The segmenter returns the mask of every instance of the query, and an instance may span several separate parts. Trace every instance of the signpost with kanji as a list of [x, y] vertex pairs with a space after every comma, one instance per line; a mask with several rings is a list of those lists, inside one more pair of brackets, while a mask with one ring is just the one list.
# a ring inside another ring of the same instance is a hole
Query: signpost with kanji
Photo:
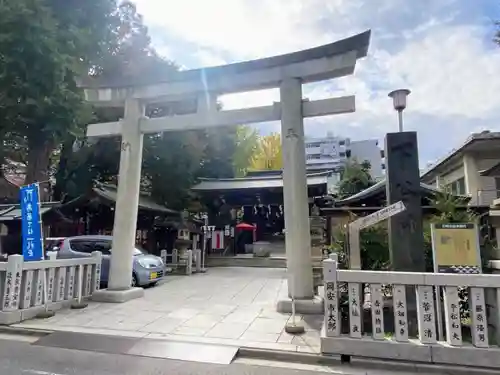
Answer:
[[24, 258], [24, 261], [38, 261], [43, 259], [43, 243], [41, 225], [39, 193], [39, 184], [31, 184], [20, 188], [20, 202], [21, 212], [22, 234], [22, 254]]
[[349, 224], [348, 228], [349, 242], [349, 269], [361, 269], [361, 264], [360, 235], [360, 231], [363, 229], [376, 224], [406, 210], [406, 208], [403, 202], [399, 201], [367, 216], [359, 219]]

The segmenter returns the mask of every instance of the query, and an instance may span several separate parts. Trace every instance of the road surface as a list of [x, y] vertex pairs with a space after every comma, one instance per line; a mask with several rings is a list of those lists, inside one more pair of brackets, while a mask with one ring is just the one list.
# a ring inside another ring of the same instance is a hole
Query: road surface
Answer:
[[263, 361], [246, 359], [236, 359], [232, 364], [222, 365], [172, 360], [121, 354], [117, 354], [32, 345], [36, 338], [26, 338], [19, 341], [4, 334], [0, 334], [0, 374], [4, 375], [199, 375], [317, 375], [326, 373], [352, 375], [393, 375], [407, 375], [411, 373], [401, 372], [392, 372], [381, 370], [364, 370], [346, 367], [331, 368], [294, 364], [282, 364], [262, 365]]

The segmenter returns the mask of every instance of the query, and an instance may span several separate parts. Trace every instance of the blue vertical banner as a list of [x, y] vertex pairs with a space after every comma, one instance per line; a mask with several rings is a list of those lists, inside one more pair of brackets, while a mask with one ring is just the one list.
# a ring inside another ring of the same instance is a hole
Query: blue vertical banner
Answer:
[[31, 184], [20, 188], [20, 202], [21, 210], [22, 232], [22, 253], [25, 261], [37, 261], [43, 259], [43, 250], [40, 209], [39, 192], [39, 184]]

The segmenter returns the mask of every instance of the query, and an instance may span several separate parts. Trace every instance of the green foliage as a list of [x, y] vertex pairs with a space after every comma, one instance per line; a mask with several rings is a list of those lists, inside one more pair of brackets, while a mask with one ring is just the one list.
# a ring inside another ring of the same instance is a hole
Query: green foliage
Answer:
[[[123, 116], [123, 109], [111, 108], [92, 108], [85, 104], [81, 90], [76, 87], [77, 78], [87, 74], [97, 79], [139, 81], [145, 73], [166, 78], [180, 68], [174, 63], [158, 56], [151, 44], [147, 28], [132, 1], [123, 1], [118, 7], [115, 0], [34, 0], [0, 1], [0, 126], [0, 135], [3, 141], [0, 147], [0, 164], [4, 165], [7, 159], [27, 165], [26, 182], [47, 180], [56, 177], [53, 195], [56, 200], [69, 199], [85, 193], [95, 181], [116, 183], [119, 161], [119, 139], [112, 138], [89, 142], [84, 136], [85, 126], [90, 122], [116, 121]], [[185, 207], [191, 199], [190, 188], [198, 177], [232, 177], [245, 171], [256, 134], [245, 126], [204, 130], [145, 135], [144, 141], [142, 185], [157, 201], [178, 209]], [[146, 109], [146, 116], [155, 117], [192, 113], [197, 103], [186, 99], [181, 102], [155, 103]]]
[[[360, 245], [362, 269], [373, 270], [383, 270], [389, 268], [389, 251], [387, 231], [385, 224], [380, 224], [365, 229], [360, 232]], [[349, 197], [362, 191], [374, 184], [370, 174], [371, 167], [369, 162], [358, 163], [357, 160], [347, 163], [338, 186], [338, 197], [341, 199]], [[339, 254], [339, 261], [343, 267], [348, 268], [348, 262], [347, 255], [348, 243], [347, 228], [343, 228], [337, 227], [333, 236], [334, 240], [330, 250]]]
[[[423, 233], [424, 241], [424, 250], [426, 262], [426, 269], [429, 273], [433, 271], [433, 263], [432, 244], [430, 228], [430, 223], [456, 223], [479, 222], [479, 217], [475, 213], [468, 209], [463, 208], [467, 202], [462, 197], [456, 197], [447, 191], [443, 191], [436, 194], [431, 204], [435, 209], [435, 214], [428, 216], [424, 219], [424, 229]], [[373, 270], [384, 270], [390, 268], [390, 259], [387, 226], [384, 224], [379, 224], [365, 229], [360, 232], [360, 245], [361, 251], [362, 269]], [[334, 234], [334, 240], [330, 250], [338, 254], [340, 263], [347, 268], [347, 233], [346, 228], [337, 228]], [[486, 243], [484, 247], [489, 246]], [[487, 258], [483, 256], [483, 260]]]
[[343, 199], [349, 197], [366, 189], [375, 184], [370, 174], [371, 165], [367, 160], [362, 163], [358, 163], [357, 161], [349, 161], [346, 165], [342, 174], [341, 180], [338, 186], [338, 190], [337, 194], [339, 199]]
[[229, 178], [234, 177], [234, 166], [233, 157], [237, 151], [237, 127], [220, 127], [218, 128], [210, 129], [204, 132], [203, 141], [205, 145], [204, 155], [201, 161], [201, 165], [196, 177], [215, 178]]
[[145, 141], [143, 157], [143, 178], [146, 190], [149, 190], [156, 201], [166, 204], [171, 208], [180, 210], [186, 207], [190, 197], [189, 190], [192, 185], [195, 181], [195, 175], [199, 169], [200, 161], [203, 156], [203, 147], [196, 132], [170, 132], [149, 136]]
[[[0, 119], [0, 133], [15, 141], [14, 148], [24, 148], [28, 150], [25, 159], [27, 165], [26, 182], [48, 180], [52, 154], [67, 134], [82, 134], [82, 125], [90, 120], [90, 111], [85, 105], [80, 91], [76, 85], [76, 77], [87, 70], [91, 61], [97, 59], [102, 45], [109, 35], [109, 18], [115, 7], [114, 1], [108, 0], [21, 0], [0, 2], [0, 93]], [[8, 144], [3, 143], [2, 157], [9, 153]]]
[[234, 154], [233, 159], [234, 171], [235, 177], [241, 177], [245, 176], [251, 163], [253, 156], [257, 150], [259, 140], [257, 131], [249, 126], [243, 126], [238, 126], [236, 130], [236, 151]]
[[[389, 249], [388, 242], [387, 229], [383, 224], [370, 227], [363, 230], [360, 233], [361, 267], [365, 270], [384, 270], [389, 269], [390, 262], [389, 257]], [[339, 257], [339, 262], [342, 268], [348, 268], [348, 258], [347, 254], [348, 244], [347, 228], [337, 228], [333, 234], [334, 240], [330, 247], [330, 251], [337, 253]]]
[[[151, 134], [144, 137], [142, 189], [149, 191], [155, 200], [167, 204], [173, 208], [181, 208], [188, 197], [188, 190], [194, 179], [194, 174], [199, 167], [201, 154], [206, 146], [199, 141], [204, 136], [199, 132], [170, 132], [162, 134]], [[145, 72], [152, 74], [161, 71], [162, 77], [175, 72], [179, 69], [172, 62], [163, 60], [157, 55], [151, 46], [147, 28], [143, 25], [141, 16], [137, 13], [134, 4], [124, 1], [113, 13], [114, 21], [111, 32], [113, 36], [90, 73], [99, 79], [117, 80], [122, 79], [133, 80], [139, 78]], [[118, 172], [120, 143], [118, 138], [102, 139], [94, 143], [82, 142], [81, 147], [75, 150], [73, 145], [77, 138], [68, 135], [63, 143], [58, 166], [56, 187], [54, 194], [56, 199], [62, 199], [66, 196], [73, 197], [83, 194], [91, 187], [94, 181], [116, 183], [116, 176]], [[184, 109], [179, 103], [159, 103], [147, 107], [146, 115], [150, 117], [161, 117], [172, 113], [181, 114]], [[96, 122], [116, 121], [123, 116], [123, 109], [109, 108], [98, 108], [94, 114]]]

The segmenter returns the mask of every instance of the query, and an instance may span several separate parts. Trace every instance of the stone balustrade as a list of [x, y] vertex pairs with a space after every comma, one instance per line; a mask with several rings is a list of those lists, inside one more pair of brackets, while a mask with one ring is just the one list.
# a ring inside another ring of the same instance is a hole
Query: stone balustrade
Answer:
[[81, 258], [24, 262], [22, 255], [12, 255], [8, 257], [8, 261], [0, 263], [0, 324], [10, 324], [33, 318], [47, 307], [51, 310], [57, 310], [69, 305], [74, 301], [84, 299], [91, 296], [100, 286], [102, 253], [95, 252], [89, 257]]
[[181, 252], [177, 249], [173, 249], [172, 253], [168, 254], [167, 250], [163, 249], [161, 252], [161, 257], [166, 268], [167, 267], [172, 268], [172, 270], [177, 270], [181, 268], [184, 270], [186, 275], [190, 275], [194, 272], [201, 272], [202, 268], [202, 253], [200, 249], [188, 250]]
[[[495, 327], [500, 327], [500, 314], [497, 306], [500, 299], [500, 275], [470, 275], [381, 271], [343, 270], [338, 269], [336, 254], [323, 262], [325, 314], [321, 338], [321, 349], [323, 354], [336, 354], [352, 356], [411, 361], [429, 363], [500, 368], [500, 353], [498, 331]], [[414, 338], [409, 331], [409, 316], [412, 316], [407, 299], [407, 293], [415, 293], [416, 305], [417, 334]], [[461, 307], [458, 289], [468, 289], [468, 315]], [[392, 331], [386, 333], [384, 321], [389, 316], [383, 313], [388, 301], [391, 305], [389, 318], [393, 319]], [[495, 302], [488, 312], [485, 300], [485, 291], [494, 292]], [[443, 329], [439, 328], [438, 310], [443, 318]], [[369, 307], [366, 311], [366, 299], [363, 295], [362, 291], [369, 295]], [[436, 299], [436, 290], [442, 290], [443, 297]], [[441, 305], [440, 310], [436, 304], [437, 299]], [[386, 290], [390, 290], [390, 296], [386, 295]], [[441, 330], [443, 337], [438, 337]], [[367, 318], [364, 314], [372, 315]], [[346, 290], [345, 295], [340, 295]]]

